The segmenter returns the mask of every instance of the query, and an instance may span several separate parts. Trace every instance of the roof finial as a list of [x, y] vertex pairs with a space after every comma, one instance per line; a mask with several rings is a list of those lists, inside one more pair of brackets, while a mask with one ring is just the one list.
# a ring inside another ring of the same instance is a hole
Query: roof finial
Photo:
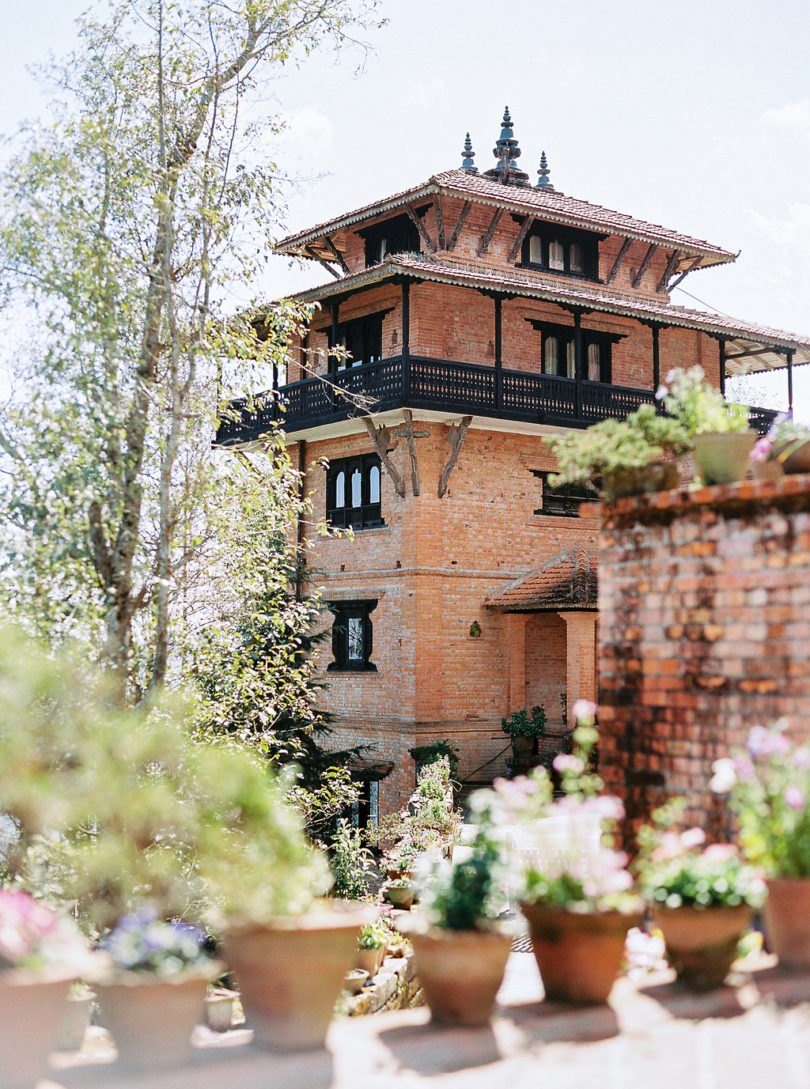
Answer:
[[550, 171], [544, 149], [541, 154], [540, 167], [537, 172], [539, 176], [536, 186], [538, 188], [554, 188], [549, 179]]
[[469, 173], [477, 173], [478, 171], [474, 163], [475, 152], [473, 150], [469, 131], [466, 134], [464, 146], [462, 153], [462, 169]]
[[511, 116], [507, 105], [504, 111], [500, 135], [492, 152], [499, 163], [495, 168], [485, 172], [485, 176], [500, 181], [504, 184], [527, 185], [529, 180], [528, 174], [518, 169], [517, 160], [521, 154], [518, 142], [514, 135]]

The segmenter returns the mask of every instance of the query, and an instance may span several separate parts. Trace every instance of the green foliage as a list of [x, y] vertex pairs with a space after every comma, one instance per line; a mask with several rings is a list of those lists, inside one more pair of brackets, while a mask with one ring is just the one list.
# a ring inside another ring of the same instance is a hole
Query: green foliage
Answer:
[[727, 402], [722, 393], [708, 382], [701, 366], [694, 366], [688, 369], [678, 368], [672, 370], [666, 375], [665, 384], [656, 392], [673, 418], [678, 421], [690, 436], [707, 433], [745, 431], [749, 427], [747, 406]]
[[358, 949], [377, 949], [385, 947], [388, 943], [389, 937], [389, 930], [380, 918], [371, 923], [365, 924], [362, 928], [359, 935], [357, 945]]
[[494, 835], [486, 810], [477, 812], [478, 823], [475, 836], [467, 851], [462, 848], [461, 860], [440, 865], [427, 881], [423, 900], [429, 919], [433, 925], [456, 931], [486, 929], [500, 912], [504, 895], [504, 869], [503, 846]]
[[531, 714], [524, 708], [514, 711], [507, 717], [502, 718], [501, 723], [503, 731], [510, 737], [540, 738], [545, 734], [546, 716], [543, 706], [534, 706], [531, 710]]
[[371, 854], [363, 845], [361, 834], [358, 829], [353, 829], [345, 819], [340, 819], [329, 844], [330, 863], [334, 882], [331, 894], [349, 899], [362, 899], [368, 894], [368, 871], [372, 864]]
[[398, 873], [410, 872], [417, 857], [428, 850], [447, 848], [452, 842], [460, 824], [460, 813], [455, 809], [448, 757], [443, 756], [422, 769], [419, 780], [406, 808], [401, 811], [393, 821], [386, 822], [387, 836], [395, 841], [387, 851], [385, 857], [387, 868]]
[[561, 437], [552, 437], [545, 440], [558, 460], [558, 471], [548, 478], [553, 486], [569, 484], [598, 486], [604, 475], [614, 471], [642, 468], [660, 460], [666, 454], [680, 456], [690, 448], [689, 436], [681, 422], [659, 415], [653, 405], [646, 404], [641, 406], [624, 421], [605, 420], [584, 430]]
[[412, 747], [408, 751], [415, 763], [425, 766], [445, 756], [449, 763], [450, 777], [453, 782], [458, 782], [459, 766], [459, 749], [451, 743], [449, 739], [433, 741], [421, 746]]

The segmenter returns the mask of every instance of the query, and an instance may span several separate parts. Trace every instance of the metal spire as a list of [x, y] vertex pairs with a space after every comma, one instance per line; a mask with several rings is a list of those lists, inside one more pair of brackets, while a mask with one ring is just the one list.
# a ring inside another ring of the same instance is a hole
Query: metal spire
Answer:
[[539, 176], [536, 186], [538, 188], [554, 188], [549, 179], [550, 171], [544, 149], [541, 154], [540, 167], [537, 172]]
[[524, 185], [528, 184], [529, 176], [518, 168], [517, 161], [521, 154], [518, 142], [514, 135], [511, 116], [507, 105], [504, 111], [500, 136], [492, 153], [498, 161], [497, 167], [485, 172], [485, 176], [500, 181], [504, 184]]
[[464, 146], [462, 153], [462, 169], [471, 174], [479, 172], [474, 163], [475, 152], [473, 150], [469, 131], [466, 134]]

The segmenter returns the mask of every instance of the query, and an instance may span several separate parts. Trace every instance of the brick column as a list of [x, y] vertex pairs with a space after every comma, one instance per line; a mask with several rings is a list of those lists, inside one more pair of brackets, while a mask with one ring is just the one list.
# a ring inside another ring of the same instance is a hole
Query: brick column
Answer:
[[569, 711], [575, 700], [582, 698], [597, 702], [596, 666], [596, 625], [598, 617], [596, 611], [584, 610], [558, 611], [566, 626], [566, 689]]
[[503, 613], [505, 634], [507, 695], [507, 714], [526, 708], [526, 626], [529, 614], [523, 613]]

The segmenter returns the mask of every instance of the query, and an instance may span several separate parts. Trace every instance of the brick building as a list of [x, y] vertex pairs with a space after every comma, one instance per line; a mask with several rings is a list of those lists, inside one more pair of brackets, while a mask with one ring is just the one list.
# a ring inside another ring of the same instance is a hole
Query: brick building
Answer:
[[[397, 806], [414, 786], [411, 747], [447, 737], [460, 748], [462, 779], [483, 782], [504, 771], [506, 739], [499, 721], [512, 710], [543, 704], [552, 730], [562, 730], [563, 701], [596, 696], [596, 521], [578, 516], [578, 497], [549, 487], [547, 476], [555, 467], [544, 437], [629, 412], [653, 398], [661, 376], [672, 366], [699, 363], [722, 388], [727, 374], [788, 366], [808, 356], [789, 334], [671, 304], [671, 289], [693, 271], [735, 260], [734, 254], [704, 241], [571, 197], [553, 187], [544, 152], [535, 185], [519, 166], [520, 151], [507, 109], [490, 170], [478, 171], [468, 135], [460, 168], [281, 241], [278, 252], [310, 258], [330, 273], [329, 283], [293, 297], [317, 305], [307, 337], [292, 345], [285, 385], [244, 405], [239, 419], [222, 424], [217, 441], [224, 445], [251, 443], [278, 414], [319, 516], [354, 531], [352, 536], [306, 540], [307, 579], [322, 589], [331, 611], [332, 645], [323, 652], [328, 685], [325, 695], [339, 742], [369, 743], [373, 760], [393, 770], [370, 794], [383, 810]], [[771, 413], [752, 409], [752, 424], [767, 428]]]

